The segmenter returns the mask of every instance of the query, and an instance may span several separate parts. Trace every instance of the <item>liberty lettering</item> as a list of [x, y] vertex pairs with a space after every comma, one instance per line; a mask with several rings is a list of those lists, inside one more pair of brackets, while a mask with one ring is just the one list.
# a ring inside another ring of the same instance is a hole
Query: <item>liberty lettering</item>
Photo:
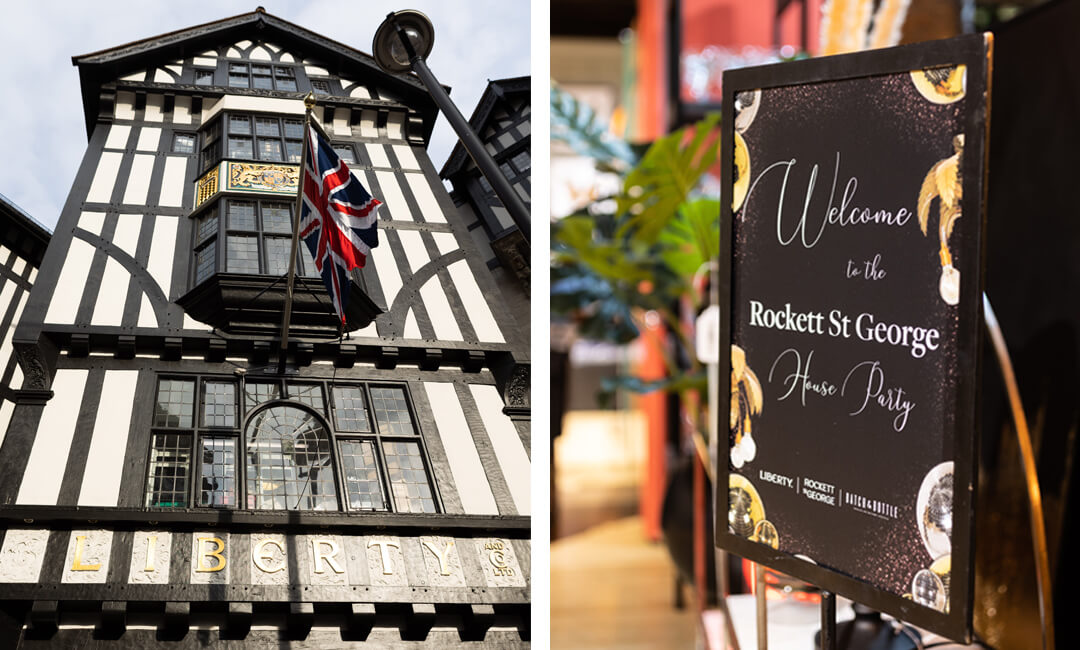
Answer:
[[[257, 568], [266, 573], [274, 573], [285, 569], [284, 560], [285, 549], [276, 540], [267, 538], [261, 540], [252, 547], [252, 560]], [[281, 553], [283, 557], [282, 563], [275, 568], [269, 567], [266, 563], [273, 560], [273, 556], [267, 552], [265, 546], [270, 545], [276, 546]]]
[[[226, 564], [226, 559], [223, 554], [225, 548], [225, 544], [220, 538], [214, 537], [199, 537], [197, 540], [198, 557], [197, 572], [218, 572], [225, 568]], [[218, 558], [215, 566], [210, 567], [205, 564], [204, 560], [210, 556]], [[216, 550], [210, 551], [206, 551], [206, 542], [214, 542], [216, 546]]]
[[449, 554], [455, 543], [451, 540], [447, 544], [444, 550], [441, 553], [434, 544], [428, 541], [423, 541], [423, 546], [432, 552], [438, 560], [440, 565], [440, 573], [444, 576], [450, 576], [451, 572], [449, 568]]
[[101, 564], [83, 564], [82, 561], [83, 548], [85, 543], [86, 535], [77, 535], [76, 542], [71, 570], [76, 571], [97, 571], [101, 569]]
[[[344, 573], [344, 569], [342, 569], [336, 558], [339, 549], [336, 543], [333, 539], [321, 538], [313, 538], [311, 541], [314, 572], [318, 574], [324, 573], [324, 569], [320, 560], [325, 560], [334, 572], [338, 574]], [[322, 545], [327, 545], [331, 548], [329, 553], [323, 553], [321, 549]], [[384, 556], [384, 565], [385, 563], [385, 554]]]
[[382, 575], [393, 575], [393, 570], [392, 559], [389, 554], [387, 547], [401, 548], [396, 542], [381, 540], [372, 540], [368, 542], [367, 549], [377, 545], [380, 549], [381, 559], [383, 567]]

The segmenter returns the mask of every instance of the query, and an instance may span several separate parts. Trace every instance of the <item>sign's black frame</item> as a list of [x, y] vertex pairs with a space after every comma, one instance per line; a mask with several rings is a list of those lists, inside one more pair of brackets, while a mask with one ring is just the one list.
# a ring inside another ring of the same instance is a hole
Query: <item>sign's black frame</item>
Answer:
[[[719, 337], [723, 359], [718, 386], [721, 405], [730, 393], [730, 359], [731, 331], [733, 258], [732, 172], [735, 94], [742, 91], [908, 72], [915, 69], [962, 64], [967, 65], [967, 102], [962, 119], [966, 138], [962, 167], [964, 190], [961, 207], [967, 230], [958, 250], [962, 259], [977, 260], [972, 272], [962, 272], [959, 305], [957, 396], [955, 404], [953, 523], [949, 614], [939, 612], [835, 570], [816, 565], [727, 531], [729, 469], [727, 436], [722, 434], [717, 453], [715, 495], [715, 546], [949, 638], [970, 642], [972, 631], [974, 560], [974, 489], [976, 482], [983, 311], [982, 304], [985, 269], [985, 236], [986, 156], [988, 149], [992, 34], [976, 34], [951, 39], [886, 49], [726, 71], [723, 78], [723, 133], [721, 137], [721, 239], [718, 274], [721, 314]], [[729, 409], [721, 407], [716, 415], [720, 432], [728, 431]]]

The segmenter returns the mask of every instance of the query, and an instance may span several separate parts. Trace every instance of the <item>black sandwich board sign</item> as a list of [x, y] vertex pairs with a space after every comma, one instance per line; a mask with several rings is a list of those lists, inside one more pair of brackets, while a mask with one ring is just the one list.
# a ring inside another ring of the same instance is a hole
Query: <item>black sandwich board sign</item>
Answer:
[[723, 77], [721, 257], [721, 347], [730, 344], [729, 373], [721, 372], [720, 395], [731, 394], [730, 412], [719, 413], [721, 429], [731, 432], [717, 462], [717, 546], [953, 639], [970, 639], [972, 614], [974, 458], [982, 309], [985, 170], [991, 36], [975, 35], [937, 42], [729, 71]]

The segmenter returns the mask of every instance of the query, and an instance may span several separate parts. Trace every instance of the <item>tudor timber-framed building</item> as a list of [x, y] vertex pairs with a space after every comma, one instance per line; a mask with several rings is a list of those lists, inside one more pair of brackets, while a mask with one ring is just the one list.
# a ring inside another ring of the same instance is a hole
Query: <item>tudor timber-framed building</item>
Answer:
[[[32, 648], [115, 643], [127, 647], [224, 645], [231, 642], [336, 647], [343, 642], [527, 645], [530, 625], [529, 376], [528, 341], [500, 299], [494, 280], [426, 152], [437, 109], [415, 76], [382, 72], [370, 56], [259, 10], [72, 59], [80, 74], [89, 144], [12, 339], [23, 378], [0, 450], [0, 646]], [[380, 199], [380, 245], [353, 282], [348, 339], [338, 339], [325, 291], [302, 254], [286, 373], [277, 373], [282, 286], [298, 172], [299, 129], [306, 92], [317, 94], [316, 118], [360, 180]]]

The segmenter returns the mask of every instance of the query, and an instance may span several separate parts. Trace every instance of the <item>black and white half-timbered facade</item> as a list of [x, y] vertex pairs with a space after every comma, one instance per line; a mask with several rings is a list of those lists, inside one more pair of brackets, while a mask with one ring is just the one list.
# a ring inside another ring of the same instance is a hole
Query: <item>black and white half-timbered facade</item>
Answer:
[[[468, 227], [488, 267], [493, 273], [506, 301], [514, 311], [528, 311], [530, 294], [529, 248], [527, 242], [487, 180], [459, 141], [440, 172], [441, 177], [450, 182], [453, 188], [451, 196], [461, 212], [467, 215]], [[470, 124], [498, 165], [500, 170], [528, 208], [531, 204], [531, 125], [530, 76], [489, 81], [470, 119]]]
[[15, 391], [22, 386], [23, 374], [14, 351], [13, 340], [16, 324], [20, 318], [35, 280], [51, 235], [47, 229], [5, 196], [0, 193], [0, 445], [2, 443], [15, 408], [16, 396]]
[[[3, 393], [0, 470], [0, 647], [66, 647], [90, 645], [198, 647], [245, 643], [333, 647], [360, 640], [379, 647], [416, 643], [514, 646], [529, 643], [530, 462], [528, 314], [508, 311], [484, 258], [426, 152], [437, 109], [415, 76], [384, 73], [369, 56], [260, 10], [73, 58], [80, 74], [89, 144], [29, 296], [3, 314], [5, 358], [4, 377], [20, 372], [22, 383]], [[316, 94], [315, 118], [371, 194], [381, 199], [379, 244], [351, 287], [347, 338], [340, 338], [328, 296], [302, 243], [286, 366], [279, 372], [278, 353], [306, 93]], [[23, 296], [34, 279], [33, 263], [3, 249], [0, 292]]]

